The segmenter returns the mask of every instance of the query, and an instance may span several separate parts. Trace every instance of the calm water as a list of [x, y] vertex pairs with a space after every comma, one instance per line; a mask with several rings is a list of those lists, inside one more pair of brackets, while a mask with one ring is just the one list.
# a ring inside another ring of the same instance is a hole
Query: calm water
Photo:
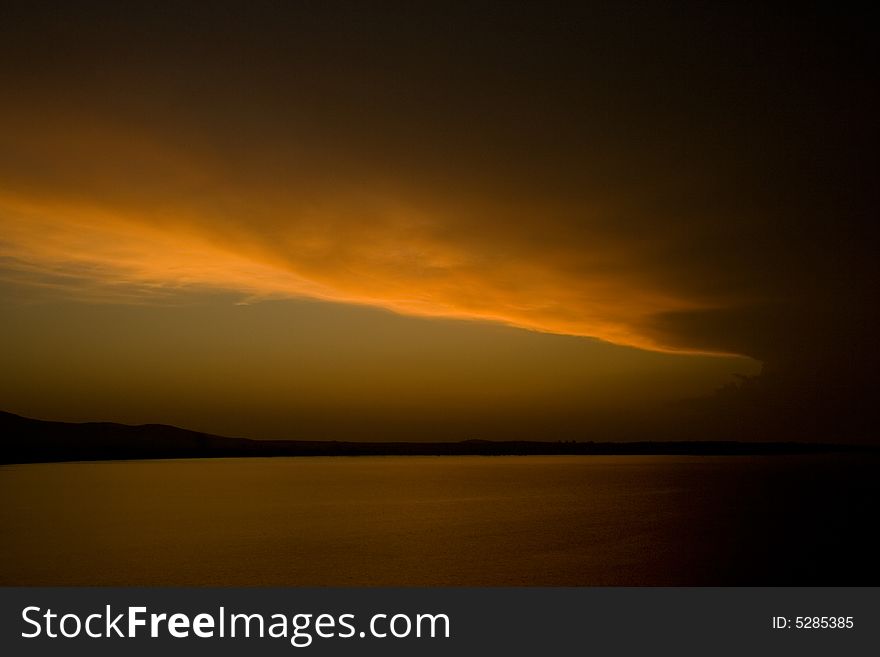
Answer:
[[0, 584], [53, 585], [461, 585], [878, 584], [878, 540], [873, 534], [878, 496], [877, 460], [828, 457], [340, 457], [109, 462], [0, 466]]

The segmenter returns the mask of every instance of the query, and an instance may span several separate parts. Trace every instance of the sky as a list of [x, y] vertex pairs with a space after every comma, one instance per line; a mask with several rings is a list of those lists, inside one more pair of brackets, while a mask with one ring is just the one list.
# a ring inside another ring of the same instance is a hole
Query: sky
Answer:
[[332, 2], [4, 3], [0, 38], [0, 409], [48, 419], [170, 423], [216, 433], [275, 438], [380, 439], [701, 439], [873, 441], [876, 303], [876, 80], [869, 20], [847, 8], [801, 9], [795, 14], [745, 2], [732, 7], [658, 3], [368, 3]]

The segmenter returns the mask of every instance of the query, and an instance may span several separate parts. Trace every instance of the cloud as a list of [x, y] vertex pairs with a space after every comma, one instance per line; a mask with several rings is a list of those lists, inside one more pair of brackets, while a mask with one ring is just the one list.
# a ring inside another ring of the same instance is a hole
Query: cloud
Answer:
[[[597, 337], [616, 343], [661, 350], [670, 346], [638, 328], [647, 318], [657, 314], [701, 307], [699, 301], [653, 283], [635, 260], [638, 249], [599, 230], [566, 244], [563, 225], [538, 216], [552, 210], [534, 203], [513, 209], [510, 203], [475, 202], [448, 204], [441, 198], [420, 198], [412, 189], [394, 189], [378, 183], [363, 193], [363, 181], [346, 181], [319, 193], [289, 190], [280, 184], [256, 189], [229, 181], [217, 171], [217, 162], [186, 162], [201, 191], [189, 195], [187, 176], [166, 174], [173, 182], [160, 181], [167, 159], [150, 157], [162, 147], [156, 144], [145, 157], [140, 144], [121, 152], [102, 146], [111, 139], [94, 133], [88, 143], [61, 148], [50, 144], [44, 156], [54, 166], [50, 180], [30, 179], [19, 188], [7, 183], [0, 193], [0, 256], [5, 279], [92, 301], [157, 301], [192, 289], [229, 290], [250, 298], [306, 297], [383, 307], [400, 313], [495, 321], [540, 331]], [[125, 190], [134, 175], [147, 182], [130, 195]], [[27, 143], [17, 155], [34, 160]], [[69, 190], [56, 186], [51, 178], [67, 180]], [[83, 174], [80, 162], [90, 163]]]
[[[495, 321], [545, 332], [589, 336], [646, 349], [745, 354], [780, 364], [851, 341], [871, 299], [875, 196], [864, 163], [868, 141], [858, 127], [871, 125], [858, 50], [862, 34], [832, 20], [820, 22], [841, 39], [821, 42], [805, 27], [732, 13], [719, 29], [707, 16], [577, 15], [559, 21], [517, 12], [504, 15], [504, 31], [485, 15], [459, 20], [454, 12], [352, 19], [336, 12], [282, 15], [257, 9], [244, 20], [219, 10], [201, 15], [196, 39], [185, 15], [145, 12], [137, 19], [108, 10], [100, 24], [83, 15], [21, 15], [18, 32], [5, 35], [0, 72], [7, 100], [0, 112], [0, 256], [6, 281], [92, 300], [164, 300], [192, 289], [230, 290], [246, 298], [306, 297], [383, 307], [400, 313]], [[49, 47], [20, 35], [52, 34]]]

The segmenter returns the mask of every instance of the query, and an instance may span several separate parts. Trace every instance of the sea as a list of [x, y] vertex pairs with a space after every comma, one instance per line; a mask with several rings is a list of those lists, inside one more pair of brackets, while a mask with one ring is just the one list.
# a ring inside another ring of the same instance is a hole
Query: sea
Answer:
[[0, 466], [0, 585], [51, 586], [594, 586], [877, 585], [878, 578], [878, 457], [852, 454], [797, 456], [587, 456], [297, 457], [80, 462]]

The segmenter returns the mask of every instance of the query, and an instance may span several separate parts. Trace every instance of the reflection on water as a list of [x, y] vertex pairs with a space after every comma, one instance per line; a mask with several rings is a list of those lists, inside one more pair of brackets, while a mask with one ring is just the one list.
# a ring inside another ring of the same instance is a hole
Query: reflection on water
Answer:
[[0, 466], [0, 584], [51, 585], [533, 585], [878, 584], [878, 539], [872, 535], [878, 488], [876, 459], [832, 457], [585, 457], [399, 457], [236, 459], [49, 464]]

